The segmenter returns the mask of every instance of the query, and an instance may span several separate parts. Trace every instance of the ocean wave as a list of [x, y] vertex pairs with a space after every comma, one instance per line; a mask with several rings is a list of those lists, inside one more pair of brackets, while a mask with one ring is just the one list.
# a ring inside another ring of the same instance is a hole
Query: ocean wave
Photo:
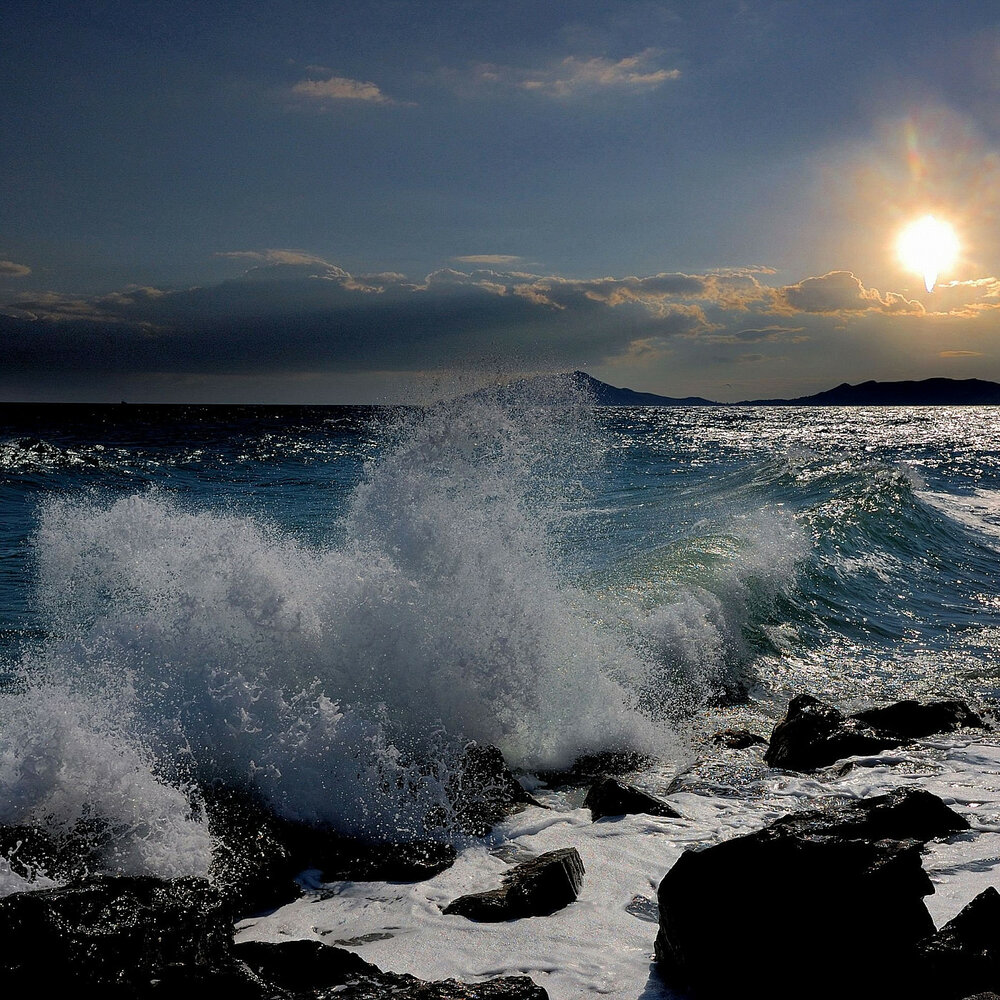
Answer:
[[121, 835], [105, 853], [110, 869], [191, 872], [205, 863], [204, 832], [192, 804], [198, 782], [219, 780], [255, 788], [286, 816], [369, 836], [397, 839], [427, 835], [426, 817], [441, 807], [449, 764], [469, 739], [498, 744], [512, 765], [563, 766], [583, 751], [628, 746], [671, 756], [679, 744], [669, 728], [643, 712], [639, 692], [651, 669], [631, 639], [594, 617], [594, 602], [561, 575], [552, 539], [558, 523], [575, 514], [561, 499], [579, 489], [577, 470], [599, 459], [602, 446], [585, 401], [571, 398], [543, 407], [480, 396], [407, 416], [386, 432], [380, 457], [369, 463], [349, 503], [337, 545], [308, 544], [261, 519], [198, 509], [156, 490], [114, 499], [81, 495], [44, 500], [33, 542], [38, 601], [50, 636], [16, 665], [19, 681], [0, 696], [2, 785], [13, 789], [3, 820], [73, 827], [83, 809]]

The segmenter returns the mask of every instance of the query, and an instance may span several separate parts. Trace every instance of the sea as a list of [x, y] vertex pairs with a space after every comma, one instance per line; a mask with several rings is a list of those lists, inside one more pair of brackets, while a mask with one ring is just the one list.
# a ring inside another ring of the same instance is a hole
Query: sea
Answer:
[[[240, 939], [313, 938], [352, 949], [381, 967], [430, 979], [529, 974], [557, 1000], [597, 995], [625, 1000], [672, 998], [652, 962], [658, 880], [686, 848], [746, 833], [789, 811], [909, 785], [931, 789], [970, 820], [973, 831], [929, 848], [924, 863], [937, 889], [927, 904], [940, 924], [988, 884], [1000, 886], [1000, 740], [983, 731], [944, 736], [807, 775], [767, 768], [759, 746], [732, 751], [710, 739], [721, 728], [746, 728], [766, 738], [794, 695], [807, 692], [848, 711], [905, 698], [963, 697], [992, 718], [1000, 692], [1000, 407], [597, 407], [571, 380], [545, 388], [487, 387], [418, 407], [0, 404], [0, 824], [39, 825], [59, 834], [95, 822], [105, 831], [102, 871], [170, 876], [207, 874], [213, 849], [198, 790], [208, 780], [252, 789], [284, 816], [373, 840], [445, 839], [459, 850], [455, 866], [422, 884], [326, 883], [305, 871], [299, 901], [239, 923]], [[511, 863], [565, 845], [578, 847], [587, 873], [579, 900], [552, 916], [484, 926], [440, 911], [457, 894], [494, 886]], [[456, 829], [444, 789], [469, 741], [496, 745], [538, 801], [478, 839]], [[638, 750], [648, 762], [629, 780], [671, 801], [683, 818], [629, 816], [592, 822], [580, 789], [560, 786], [549, 773], [599, 750]], [[17, 872], [0, 856], [0, 895], [54, 885], [47, 871]], [[850, 967], [850, 933], [824, 957], [833, 971]]]

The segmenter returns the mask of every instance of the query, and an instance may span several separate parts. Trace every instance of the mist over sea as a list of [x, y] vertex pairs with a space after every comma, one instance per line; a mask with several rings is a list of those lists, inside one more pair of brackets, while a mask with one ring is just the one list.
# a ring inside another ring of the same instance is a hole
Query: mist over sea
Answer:
[[[0, 824], [38, 823], [57, 831], [95, 820], [112, 830], [103, 859], [108, 871], [169, 875], [206, 873], [212, 846], [196, 789], [207, 780], [251, 787], [285, 816], [375, 838], [451, 837], [443, 788], [452, 764], [469, 739], [498, 745], [511, 765], [526, 772], [567, 765], [581, 753], [631, 747], [655, 757], [665, 777], [687, 765], [698, 736], [734, 718], [766, 734], [791, 695], [805, 690], [848, 708], [906, 696], [968, 696], [987, 704], [997, 695], [1000, 588], [1000, 410], [992, 408], [595, 408], [569, 386], [548, 400], [487, 391], [422, 409], [323, 407], [4, 406], [0, 412]], [[4, 892], [24, 886], [9, 870]]]

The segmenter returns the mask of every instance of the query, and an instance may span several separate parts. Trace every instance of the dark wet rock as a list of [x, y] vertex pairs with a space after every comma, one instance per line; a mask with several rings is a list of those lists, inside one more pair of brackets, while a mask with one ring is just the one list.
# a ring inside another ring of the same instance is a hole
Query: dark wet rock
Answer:
[[948, 701], [920, 704], [914, 701], [907, 701], [846, 716], [834, 707], [808, 695], [800, 695], [790, 702], [785, 718], [775, 726], [764, 760], [771, 766], [790, 770], [811, 771], [847, 757], [877, 754], [905, 743], [938, 732], [951, 732], [967, 726], [984, 727], [983, 720], [962, 702]]
[[476, 836], [485, 836], [495, 824], [526, 805], [538, 805], [537, 801], [522, 787], [508, 767], [499, 749], [489, 744], [470, 743], [465, 750], [454, 773], [447, 783], [446, 792], [452, 807], [451, 821], [460, 831]]
[[564, 848], [548, 852], [514, 867], [504, 874], [501, 888], [461, 896], [444, 908], [444, 914], [456, 914], [480, 922], [496, 922], [526, 917], [548, 915], [564, 907], [576, 899], [583, 884], [584, 868], [579, 854], [575, 848]]
[[423, 982], [408, 974], [382, 973], [378, 979], [370, 980], [362, 979], [338, 989], [336, 993], [330, 995], [330, 1000], [548, 1000], [548, 993], [526, 976], [501, 977], [479, 983], [467, 983], [454, 980]]
[[728, 728], [714, 733], [711, 738], [712, 742], [727, 749], [742, 750], [758, 745], [768, 745], [768, 740], [746, 729], [740, 728]]
[[976, 991], [1000, 989], [1000, 895], [994, 887], [988, 887], [963, 908], [958, 915], [918, 946], [918, 961], [919, 979], [927, 995], [942, 1000], [963, 997]]
[[544, 1000], [548, 995], [525, 976], [508, 977], [470, 985], [451, 980], [425, 983], [412, 976], [384, 972], [352, 953], [314, 941], [288, 941], [277, 944], [247, 943], [232, 945], [233, 925], [230, 905], [206, 880], [95, 877], [73, 887], [17, 893], [0, 900], [0, 967], [4, 989], [21, 996], [28, 989], [125, 1000], [279, 1000], [313, 1000], [334, 995], [340, 1000]]
[[882, 733], [861, 721], [845, 717], [839, 710], [808, 695], [800, 695], [790, 702], [785, 718], [775, 726], [764, 760], [769, 766], [792, 770], [809, 771], [825, 766], [845, 757], [878, 753], [899, 746], [901, 741], [895, 736]]
[[248, 792], [219, 784], [204, 789], [204, 799], [209, 828], [214, 840], [211, 873], [212, 881], [231, 901], [238, 915], [248, 915], [276, 908], [298, 897], [300, 890], [293, 878], [307, 866], [297, 866], [285, 838], [281, 820], [257, 798]]
[[308, 868], [320, 870], [322, 881], [377, 881], [411, 883], [429, 879], [450, 867], [455, 862], [456, 852], [454, 846], [434, 841], [417, 841], [400, 843], [382, 842], [369, 842], [341, 836], [332, 831], [314, 828], [304, 824], [290, 824], [286, 827], [288, 842], [298, 871]]
[[558, 770], [545, 770], [538, 772], [538, 776], [548, 784], [554, 787], [563, 786], [575, 787], [588, 786], [601, 777], [608, 775], [620, 776], [644, 770], [654, 763], [654, 758], [634, 750], [610, 750], [578, 756], [569, 768]]
[[636, 787], [610, 776], [604, 776], [592, 785], [585, 798], [583, 805], [590, 808], [593, 821], [608, 816], [621, 816], [629, 814], [647, 814], [660, 817], [681, 818], [681, 814], [668, 804]]
[[243, 970], [231, 959], [232, 913], [224, 898], [206, 880], [193, 878], [163, 880], [147, 877], [92, 877], [75, 886], [12, 894], [0, 900], [0, 964], [5, 988], [38, 989], [97, 987], [103, 996], [167, 995], [171, 983], [190, 996], [192, 990], [211, 984], [238, 998], [253, 990]]
[[336, 1000], [466, 1000], [547, 1000], [547, 993], [526, 976], [504, 977], [473, 984], [454, 981], [424, 982], [410, 975], [384, 972], [350, 951], [327, 946], [314, 940], [273, 942], [249, 942], [235, 945], [234, 952], [257, 976], [294, 997], [325, 996], [327, 990], [334, 988]]
[[969, 821], [949, 807], [937, 796], [923, 789], [901, 788], [887, 794], [866, 799], [827, 804], [822, 808], [789, 814], [776, 820], [762, 832], [780, 836], [839, 838], [846, 840], [866, 840], [876, 842], [884, 840], [916, 841], [922, 844], [934, 839], [942, 839], [970, 829]]
[[369, 842], [342, 836], [329, 829], [283, 819], [250, 793], [221, 786], [208, 789], [205, 797], [210, 831], [216, 840], [211, 877], [244, 916], [275, 908], [294, 899], [301, 893], [294, 877], [306, 869], [318, 870], [325, 881], [368, 881], [413, 882], [430, 878], [453, 865], [456, 853], [453, 846], [433, 841], [420, 841], [403, 843]]
[[920, 703], [914, 700], [905, 700], [885, 707], [870, 709], [854, 714], [853, 718], [878, 730], [892, 735], [902, 740], [913, 740], [939, 733], [950, 733], [962, 728], [989, 728], [981, 717], [964, 702], [959, 700], [946, 700], [927, 703]]
[[0, 855], [8, 861], [12, 872], [30, 882], [44, 876], [58, 882], [78, 880], [99, 869], [99, 856], [95, 838], [90, 829], [58, 833], [38, 826], [13, 825], [0, 827]]
[[380, 970], [351, 951], [327, 945], [315, 940], [287, 940], [279, 942], [241, 942], [233, 946], [233, 954], [263, 980], [289, 991], [305, 991], [341, 985], [359, 977], [374, 978], [381, 974]]
[[[761, 831], [713, 846], [687, 850], [665, 876], [658, 889], [659, 929], [654, 946], [660, 974], [673, 985], [691, 989], [700, 1000], [759, 995], [774, 1000], [798, 1000], [804, 995], [823, 1000], [852, 996], [860, 1000], [912, 995], [899, 985], [908, 979], [916, 942], [933, 935], [933, 923], [922, 898], [934, 890], [921, 864], [920, 852], [925, 841], [967, 828], [967, 822], [929, 793], [904, 789], [888, 795], [783, 817]], [[865, 978], [828, 975], [817, 962], [817, 952], [834, 942], [842, 942], [854, 968], [867, 969]], [[780, 976], [769, 959], [777, 949], [780, 953]], [[745, 919], [748, 905], [753, 908], [752, 920]]]

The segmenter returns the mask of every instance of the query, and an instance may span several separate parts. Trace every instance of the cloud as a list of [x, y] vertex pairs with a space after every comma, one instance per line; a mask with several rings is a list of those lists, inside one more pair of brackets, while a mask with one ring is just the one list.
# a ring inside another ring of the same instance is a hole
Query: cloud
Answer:
[[893, 292], [882, 294], [875, 288], [866, 288], [858, 277], [849, 271], [833, 271], [821, 276], [808, 278], [796, 284], [778, 290], [775, 297], [775, 312], [800, 312], [824, 314], [837, 314], [867, 312], [922, 314], [927, 312], [921, 303]]
[[300, 81], [291, 88], [293, 94], [310, 101], [326, 104], [340, 102], [361, 102], [386, 105], [397, 103], [389, 97], [374, 83], [336, 76], [330, 76], [324, 79], [308, 79]]
[[259, 261], [271, 264], [309, 265], [314, 264], [322, 264], [328, 267], [335, 266], [321, 258], [303, 251], [280, 249], [267, 249], [256, 251], [234, 251], [218, 252], [215, 256], [237, 259]]
[[481, 87], [511, 89], [555, 99], [567, 99], [582, 94], [614, 91], [634, 94], [652, 91], [669, 82], [680, 78], [681, 70], [674, 68], [665, 68], [657, 65], [658, 50], [648, 49], [634, 55], [616, 60], [603, 57], [583, 58], [571, 55], [542, 68], [522, 68], [493, 64], [478, 64], [473, 71], [473, 81]]
[[983, 277], [977, 279], [947, 282], [936, 286], [927, 303], [929, 312], [937, 316], [944, 316], [954, 319], [971, 318], [1000, 309], [1000, 279], [993, 277]]
[[341, 280], [351, 278], [347, 271], [322, 258], [302, 251], [283, 249], [267, 249], [256, 251], [237, 251], [217, 252], [215, 256], [242, 261], [254, 262], [258, 265], [245, 271], [245, 276], [252, 278], [275, 279], [285, 277], [297, 280], [310, 275], [316, 277]]
[[512, 356], [527, 364], [572, 364], [610, 360], [624, 354], [636, 357], [662, 356], [676, 339], [695, 337], [718, 328], [707, 314], [719, 277], [665, 273], [644, 278], [577, 280], [484, 268], [466, 272], [444, 267], [417, 284], [396, 273], [353, 275], [330, 261], [298, 249], [232, 250], [219, 256], [253, 265], [237, 276], [214, 285], [169, 290], [135, 286], [104, 295], [21, 294], [8, 303], [0, 335], [11, 346], [5, 357], [11, 371], [139, 371], [234, 373], [245, 371], [416, 370], [435, 365], [470, 364], [479, 359]]
[[523, 258], [514, 255], [496, 254], [483, 254], [481, 255], [474, 255], [456, 256], [451, 259], [457, 262], [470, 264], [493, 265], [500, 266], [511, 265], [519, 263]]
[[795, 343], [803, 342], [809, 338], [800, 335], [806, 327], [765, 326], [760, 328], [741, 329], [724, 336], [717, 336], [712, 338], [715, 342], [736, 343], [749, 343], [787, 341]]
[[31, 274], [31, 267], [8, 260], [0, 260], [0, 277], [17, 278], [25, 277]]
[[938, 357], [945, 358], [979, 357], [985, 356], [982, 352], [965, 350], [946, 350], [938, 352]]
[[[576, 279], [491, 266], [439, 269], [416, 281], [394, 272], [354, 275], [332, 261], [298, 248], [232, 250], [219, 255], [240, 265], [238, 275], [215, 284], [171, 289], [134, 285], [95, 297], [47, 292], [12, 294], [0, 308], [5, 378], [67, 381], [79, 374], [95, 379], [190, 376], [279, 379], [292, 372], [330, 374], [424, 371], [433, 368], [475, 367], [507, 358], [521, 369], [612, 365], [618, 371], [647, 372], [660, 368], [676, 381], [713, 363], [737, 365], [776, 360], [778, 347], [806, 372], [810, 361], [844, 380], [840, 365], [861, 366], [867, 345], [890, 343], [925, 360], [976, 356], [974, 352], [940, 352], [943, 346], [975, 343], [989, 332], [989, 314], [966, 320], [914, 310], [903, 296], [871, 290], [850, 272], [835, 272], [777, 288], [761, 284], [760, 272], [743, 269], [703, 273], [666, 272], [654, 275]], [[968, 295], [990, 295], [995, 285], [981, 280], [964, 288]]]

